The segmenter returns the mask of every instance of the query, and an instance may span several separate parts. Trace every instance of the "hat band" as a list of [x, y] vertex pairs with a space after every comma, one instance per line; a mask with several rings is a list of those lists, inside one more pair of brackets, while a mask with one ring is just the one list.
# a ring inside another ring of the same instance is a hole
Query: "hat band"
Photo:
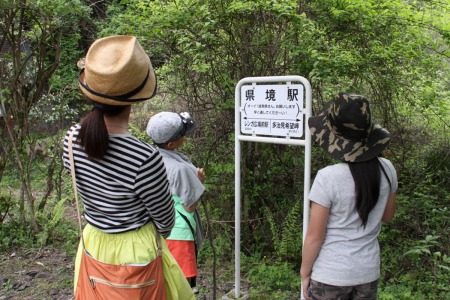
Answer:
[[128, 93], [117, 96], [111, 96], [100, 93], [93, 90], [85, 83], [81, 81], [81, 75], [85, 70], [85, 68], [84, 68], [80, 70], [79, 77], [79, 81], [80, 85], [93, 95], [113, 100], [125, 102], [129, 102], [131, 103], [150, 99], [151, 98], [156, 94], [157, 87], [157, 83], [156, 76], [155, 77], [155, 87], [153, 92], [151, 96], [147, 98], [148, 97], [144, 98], [128, 99], [133, 96], [139, 92], [143, 89], [147, 82], [149, 77], [150, 69], [149, 69], [145, 78], [143, 82], [136, 88], [130, 92]]

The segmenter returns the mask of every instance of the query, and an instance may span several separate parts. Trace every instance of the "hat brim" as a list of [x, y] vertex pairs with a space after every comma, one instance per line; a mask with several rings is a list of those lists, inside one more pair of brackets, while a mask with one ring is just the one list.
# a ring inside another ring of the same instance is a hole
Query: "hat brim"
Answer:
[[157, 81], [155, 73], [153, 68], [150, 63], [148, 77], [145, 84], [139, 92], [130, 97], [126, 99], [112, 99], [119, 95], [113, 95], [103, 96], [93, 93], [85, 88], [81, 83], [85, 83], [85, 73], [80, 71], [79, 79], [80, 83], [79, 86], [84, 95], [88, 98], [94, 101], [105, 104], [110, 105], [114, 105], [118, 106], [129, 105], [145, 101], [150, 99], [156, 94], [157, 86]]
[[353, 141], [345, 138], [330, 129], [327, 118], [327, 110], [331, 103], [331, 100], [323, 108], [319, 115], [308, 118], [308, 124], [312, 137], [332, 158], [343, 161], [352, 162], [358, 162], [367, 161], [378, 156], [381, 152], [385, 150], [388, 145], [390, 138], [390, 133], [378, 124], [372, 122], [369, 135], [366, 139], [359, 141]]
[[186, 130], [185, 135], [187, 135], [194, 131], [197, 127], [196, 123], [194, 122], [190, 123], [188, 123]]

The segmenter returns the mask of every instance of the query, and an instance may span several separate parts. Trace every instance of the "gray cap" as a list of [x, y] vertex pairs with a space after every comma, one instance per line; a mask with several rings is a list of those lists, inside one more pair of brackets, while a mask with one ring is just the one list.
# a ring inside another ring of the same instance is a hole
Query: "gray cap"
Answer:
[[194, 122], [187, 113], [178, 114], [173, 112], [161, 112], [151, 117], [147, 125], [146, 132], [153, 140], [157, 144], [162, 144], [174, 141], [187, 134], [191, 132], [196, 128], [196, 124]]

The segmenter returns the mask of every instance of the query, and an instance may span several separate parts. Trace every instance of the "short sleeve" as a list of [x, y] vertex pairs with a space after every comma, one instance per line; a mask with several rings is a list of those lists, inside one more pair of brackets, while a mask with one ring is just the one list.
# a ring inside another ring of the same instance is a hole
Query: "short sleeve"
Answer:
[[380, 161], [385, 172], [389, 179], [389, 181], [391, 185], [391, 193], [395, 193], [397, 191], [398, 187], [398, 180], [396, 171], [391, 161], [387, 159], [383, 158], [380, 158]]
[[201, 196], [205, 190], [204, 186], [198, 178], [197, 174], [194, 173], [190, 167], [180, 164], [179, 168], [175, 169], [176, 175], [174, 177], [178, 179], [171, 183], [171, 192], [181, 198], [181, 202], [186, 206], [189, 207], [198, 201]]
[[309, 200], [317, 203], [318, 204], [327, 208], [331, 208], [332, 202], [330, 196], [325, 192], [327, 191], [323, 188], [326, 184], [325, 177], [322, 171], [319, 171], [315, 178], [309, 194], [308, 197]]

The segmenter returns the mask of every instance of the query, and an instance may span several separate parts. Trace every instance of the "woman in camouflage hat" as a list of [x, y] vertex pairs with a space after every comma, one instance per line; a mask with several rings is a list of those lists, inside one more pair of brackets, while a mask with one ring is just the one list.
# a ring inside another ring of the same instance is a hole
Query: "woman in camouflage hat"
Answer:
[[390, 221], [394, 217], [396, 193], [398, 183], [395, 169], [390, 161], [379, 156], [386, 148], [390, 139], [389, 132], [372, 121], [369, 103], [363, 96], [341, 93], [323, 107], [319, 115], [309, 118], [308, 123], [313, 138], [332, 158], [340, 160], [338, 164], [331, 165], [319, 170], [308, 197], [311, 202], [310, 222], [304, 243], [301, 270], [303, 293], [306, 299], [376, 299], [378, 281], [380, 274], [380, 259], [378, 237], [381, 227], [381, 221]]

